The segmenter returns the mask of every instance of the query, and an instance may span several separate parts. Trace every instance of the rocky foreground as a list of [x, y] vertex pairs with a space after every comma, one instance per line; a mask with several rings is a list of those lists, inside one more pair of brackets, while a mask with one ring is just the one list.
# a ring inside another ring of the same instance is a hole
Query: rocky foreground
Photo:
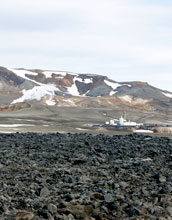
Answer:
[[0, 134], [0, 220], [39, 220], [43, 219], [56, 220], [72, 220], [76, 219], [95, 220], [102, 220], [111, 219], [116, 220], [131, 219], [135, 220], [144, 219], [156, 220], [172, 219], [172, 140], [164, 137], [159, 138], [134, 134], [125, 136], [114, 136], [112, 137], [101, 134], [96, 136], [89, 134], [62, 134], [58, 133], [54, 134], [17, 133], [15, 134]]

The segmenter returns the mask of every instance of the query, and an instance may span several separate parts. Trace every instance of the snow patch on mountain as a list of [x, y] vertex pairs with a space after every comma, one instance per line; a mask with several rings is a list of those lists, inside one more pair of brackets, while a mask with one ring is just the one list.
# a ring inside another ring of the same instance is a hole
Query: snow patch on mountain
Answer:
[[55, 76], [55, 78], [62, 79], [64, 79], [64, 76]]
[[89, 83], [93, 83], [93, 79], [89, 78], [91, 79], [86, 79], [85, 78], [84, 83], [88, 84]]
[[54, 96], [50, 96], [49, 99], [46, 100], [46, 104], [50, 106], [52, 106], [56, 105], [56, 102], [53, 100]]
[[39, 74], [36, 73], [31, 71], [19, 69], [8, 69], [13, 72], [17, 75], [23, 78], [28, 79], [28, 77], [26, 77], [26, 74], [33, 75], [35, 76]]
[[8, 68], [8, 70], [12, 71], [14, 73], [18, 76], [25, 79], [30, 81], [33, 82], [38, 85], [42, 85], [42, 84], [38, 82], [27, 77], [26, 74], [37, 76], [38, 74], [34, 72], [26, 70], [16, 69], [12, 69]]
[[172, 94], [170, 93], [168, 93], [162, 92], [162, 94], [170, 98], [172, 98]]
[[121, 84], [112, 82], [105, 80], [104, 79], [105, 84], [109, 86], [114, 90], [116, 89], [116, 88], [121, 86]]
[[51, 78], [53, 73], [54, 72], [45, 71], [43, 72], [42, 72], [45, 76], [47, 78]]
[[131, 85], [127, 84], [121, 84], [113, 82], [107, 81], [109, 80], [104, 80], [105, 84], [109, 86], [114, 90], [118, 88], [119, 87], [126, 85], [126, 86], [131, 87]]
[[67, 88], [68, 93], [72, 95], [73, 96], [80, 96], [80, 94], [76, 85], [75, 81], [77, 80], [77, 76], [75, 76], [73, 80], [73, 85], [72, 86]]
[[[45, 96], [49, 96], [53, 98], [55, 95], [55, 91], [59, 91], [56, 87], [55, 85], [51, 85], [50, 84], [46, 85], [36, 86], [29, 90], [25, 90], [24, 88], [23, 92], [22, 90], [23, 96], [13, 101], [12, 104], [14, 104], [20, 102], [24, 102], [26, 100], [35, 100], [39, 101]], [[51, 102], [47, 102], [52, 105], [52, 99], [50, 100]]]
[[93, 83], [93, 79], [92, 78], [88, 78], [84, 79], [78, 77], [76, 80], [80, 82], [82, 82], [86, 84]]
[[85, 94], [82, 94], [83, 98], [84, 96], [85, 98], [90, 91], [89, 89]]
[[118, 92], [116, 91], [112, 91], [108, 94], [111, 96], [112, 96]]

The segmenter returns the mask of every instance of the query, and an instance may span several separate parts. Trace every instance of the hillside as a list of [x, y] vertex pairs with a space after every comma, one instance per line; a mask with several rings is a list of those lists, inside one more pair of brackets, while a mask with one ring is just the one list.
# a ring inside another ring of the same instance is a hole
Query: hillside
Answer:
[[0, 104], [6, 104], [4, 105], [35, 101], [45, 105], [51, 106], [55, 105], [61, 107], [61, 106], [96, 107], [106, 107], [106, 106], [114, 108], [121, 106], [138, 108], [142, 108], [146, 110], [156, 110], [162, 112], [172, 112], [172, 93], [154, 87], [144, 82], [134, 81], [136, 82], [117, 82], [112, 80], [105, 76], [90, 74], [77, 74], [69, 72], [61, 71], [28, 70], [26, 69], [12, 69], [0, 67]]

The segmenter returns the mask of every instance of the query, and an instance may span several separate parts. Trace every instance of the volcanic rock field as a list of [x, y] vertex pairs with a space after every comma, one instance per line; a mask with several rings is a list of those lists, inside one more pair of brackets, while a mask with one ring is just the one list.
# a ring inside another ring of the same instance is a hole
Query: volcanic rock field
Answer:
[[172, 140], [165, 137], [154, 137], [135, 134], [107, 136], [103, 134], [95, 135], [88, 134], [54, 133], [45, 134], [31, 133], [15, 133], [13, 134], [0, 134], [0, 220], [39, 220], [43, 219], [54, 220], [72, 220], [76, 219], [95, 220], [104, 220], [108, 219], [115, 220], [140, 220], [138, 219], [157, 220], [172, 219]]

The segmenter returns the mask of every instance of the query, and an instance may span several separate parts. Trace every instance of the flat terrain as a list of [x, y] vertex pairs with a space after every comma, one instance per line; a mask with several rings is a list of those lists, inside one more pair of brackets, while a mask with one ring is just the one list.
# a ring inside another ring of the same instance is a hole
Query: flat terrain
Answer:
[[[103, 124], [113, 118], [118, 119], [123, 113], [122, 109], [95, 108], [73, 107], [66, 107], [48, 106], [36, 104], [32, 104], [30, 108], [27, 108], [16, 111], [6, 112], [0, 112], [0, 132], [37, 132], [41, 133], [56, 132], [66, 133], [64, 132], [83, 133], [94, 133], [92, 134], [105, 133], [110, 135], [117, 134], [126, 134], [126, 132], [122, 132], [110, 131], [102, 128], [98, 129], [93, 129], [91, 125], [98, 124]], [[143, 122], [156, 123], [172, 123], [172, 116], [167, 114], [162, 114], [155, 112], [149, 112], [142, 111], [138, 112], [131, 110], [133, 111], [127, 111], [127, 120], [135, 121], [139, 123]]]

